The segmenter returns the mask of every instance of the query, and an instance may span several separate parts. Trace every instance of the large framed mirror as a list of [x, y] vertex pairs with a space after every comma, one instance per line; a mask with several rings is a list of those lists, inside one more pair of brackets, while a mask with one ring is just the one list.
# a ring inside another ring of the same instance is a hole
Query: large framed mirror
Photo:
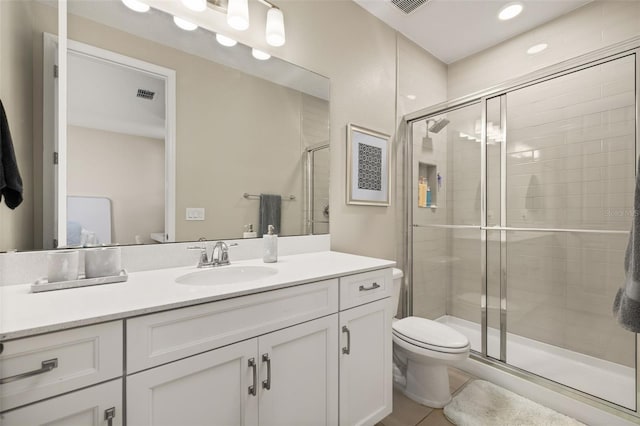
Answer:
[[[41, 0], [10, 0], [0, 2], [1, 35], [0, 64], [0, 95], [6, 110], [24, 186], [24, 202], [13, 211], [0, 204], [0, 251], [108, 244], [152, 244], [187, 241], [240, 238], [253, 235], [247, 229], [250, 225], [259, 237], [262, 226], [280, 216], [279, 234], [286, 236], [328, 232], [329, 156], [329, 79], [280, 59], [256, 60], [249, 47], [240, 44], [230, 47], [217, 43], [215, 34], [202, 28], [187, 32], [175, 26], [172, 16], [155, 8], [143, 14], [128, 9], [121, 0], [67, 0], [66, 79], [62, 84], [55, 71], [58, 45], [57, 1]], [[59, 96], [66, 96], [66, 140], [56, 139]]]

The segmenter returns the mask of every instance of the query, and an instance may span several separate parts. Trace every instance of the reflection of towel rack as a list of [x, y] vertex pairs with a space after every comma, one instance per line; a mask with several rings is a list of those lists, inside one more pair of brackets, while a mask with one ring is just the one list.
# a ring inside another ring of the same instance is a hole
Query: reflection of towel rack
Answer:
[[[261, 198], [259, 194], [254, 194], [244, 193], [243, 196], [244, 198], [248, 199], [250, 198], [257, 199]], [[296, 199], [296, 196], [294, 195], [290, 195], [288, 196], [284, 196], [283, 195], [282, 200], [287, 201], [292, 201]]]

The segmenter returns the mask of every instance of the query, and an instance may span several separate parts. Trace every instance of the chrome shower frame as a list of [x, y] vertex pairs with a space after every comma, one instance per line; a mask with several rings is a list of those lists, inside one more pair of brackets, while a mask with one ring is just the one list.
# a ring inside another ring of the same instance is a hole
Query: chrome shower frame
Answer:
[[[507, 364], [506, 334], [507, 330], [507, 316], [506, 232], [514, 231], [545, 232], [543, 231], [619, 234], [628, 234], [628, 231], [616, 231], [572, 229], [523, 228], [507, 227], [505, 206], [506, 188], [506, 150], [503, 143], [501, 150], [501, 218], [499, 226], [487, 227], [487, 168], [486, 133], [487, 99], [500, 97], [501, 101], [501, 122], [503, 134], [506, 138], [506, 110], [505, 105], [507, 93], [628, 56], [635, 55], [636, 87], [636, 118], [635, 139], [636, 161], [640, 150], [640, 36], [630, 39], [539, 70], [490, 88], [408, 114], [402, 118], [405, 130], [404, 165], [404, 183], [406, 231], [403, 236], [407, 254], [405, 275], [407, 289], [404, 310], [410, 316], [413, 312], [413, 209], [411, 205], [413, 185], [413, 157], [412, 128], [414, 123], [424, 120], [432, 120], [438, 115], [469, 106], [480, 104], [482, 109], [481, 162], [481, 206], [480, 226], [458, 225], [433, 225], [453, 229], [476, 229], [480, 231], [481, 249], [480, 281], [481, 293], [481, 352], [472, 351], [471, 357], [476, 360], [594, 407], [636, 423], [640, 422], [640, 340], [636, 334], [636, 411], [626, 408]], [[500, 275], [500, 360], [488, 356], [487, 337], [487, 317], [488, 313], [487, 298], [487, 231], [500, 231]]]

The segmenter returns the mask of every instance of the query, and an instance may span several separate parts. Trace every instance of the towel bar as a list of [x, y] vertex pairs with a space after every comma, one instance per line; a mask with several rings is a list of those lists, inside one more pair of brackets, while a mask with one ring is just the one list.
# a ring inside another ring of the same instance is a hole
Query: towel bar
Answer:
[[[243, 195], [244, 198], [248, 199], [250, 198], [255, 199], [259, 199], [261, 195], [257, 194], [250, 194], [245, 192]], [[287, 201], [292, 201], [296, 199], [296, 196], [294, 195], [287, 195], [289, 196], [284, 196], [283, 195], [282, 200]]]

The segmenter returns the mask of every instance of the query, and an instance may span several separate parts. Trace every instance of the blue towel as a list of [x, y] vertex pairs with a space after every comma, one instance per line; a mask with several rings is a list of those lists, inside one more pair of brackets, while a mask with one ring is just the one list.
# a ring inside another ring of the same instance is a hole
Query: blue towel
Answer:
[[4, 196], [5, 203], [10, 209], [14, 209], [22, 203], [23, 199], [23, 183], [19, 172], [8, 121], [4, 108], [0, 99], [0, 202]]
[[618, 291], [614, 300], [613, 311], [614, 315], [622, 327], [628, 330], [636, 333], [640, 333], [640, 216], [640, 169], [636, 179], [634, 206], [634, 212], [631, 231], [626, 251], [624, 264], [626, 273], [625, 280], [622, 287]]
[[275, 234], [279, 234], [280, 230], [281, 216], [281, 202], [282, 200], [280, 195], [260, 194], [259, 220], [258, 237], [262, 237], [263, 234], [268, 234], [268, 225], [273, 225], [275, 229]]

